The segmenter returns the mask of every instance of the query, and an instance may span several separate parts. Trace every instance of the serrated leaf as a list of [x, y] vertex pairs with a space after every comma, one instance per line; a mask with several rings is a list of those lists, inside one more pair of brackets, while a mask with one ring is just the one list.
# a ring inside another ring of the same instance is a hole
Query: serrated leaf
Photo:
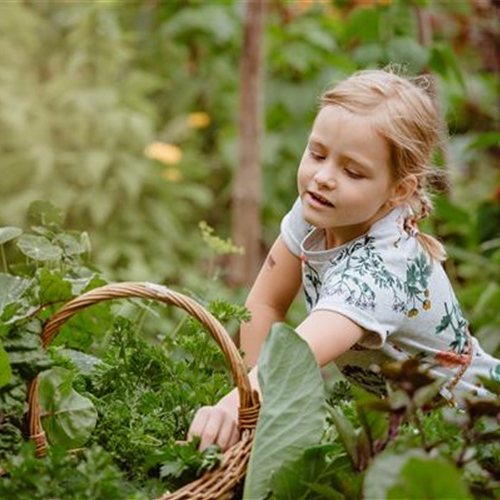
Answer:
[[264, 344], [259, 360], [259, 380], [263, 395], [263, 403], [256, 430], [256, 434], [252, 450], [244, 488], [243, 499], [259, 500], [266, 498], [270, 489], [272, 476], [284, 463], [295, 460], [300, 457], [304, 448], [312, 446], [318, 443], [322, 435], [326, 412], [324, 384], [319, 366], [307, 343], [291, 328], [283, 323], [275, 323]]
[[38, 391], [40, 408], [42, 415], [42, 424], [48, 436], [49, 441], [53, 444], [67, 448], [74, 448], [83, 446], [90, 436], [95, 427], [97, 419], [97, 412], [91, 401], [77, 393], [72, 387], [73, 374], [68, 370], [59, 367], [55, 367], [40, 374]]
[[23, 232], [22, 230], [16, 227], [3, 227], [1, 228], [0, 229], [0, 245], [4, 244], [16, 238], [22, 234]]
[[53, 244], [46, 238], [42, 236], [28, 235], [22, 235], [17, 242], [17, 245], [21, 252], [28, 257], [36, 261], [56, 261], [60, 260], [62, 256], [62, 252], [61, 248]]

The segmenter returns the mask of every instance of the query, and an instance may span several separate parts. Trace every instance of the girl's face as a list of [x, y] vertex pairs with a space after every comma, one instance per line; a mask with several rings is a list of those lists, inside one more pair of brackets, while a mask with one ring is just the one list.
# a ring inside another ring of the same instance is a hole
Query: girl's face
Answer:
[[298, 170], [298, 186], [305, 220], [315, 226], [326, 230], [328, 246], [336, 246], [366, 232], [371, 224], [393, 209], [386, 204], [393, 191], [393, 182], [390, 170], [390, 151], [386, 140], [374, 131], [369, 120], [364, 116], [352, 113], [338, 105], [328, 105], [321, 109], [317, 116]]

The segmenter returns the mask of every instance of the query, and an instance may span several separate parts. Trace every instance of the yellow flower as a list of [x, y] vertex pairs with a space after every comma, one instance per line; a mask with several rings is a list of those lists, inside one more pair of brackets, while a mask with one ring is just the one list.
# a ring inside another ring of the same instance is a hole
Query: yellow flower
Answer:
[[170, 165], [176, 164], [181, 161], [182, 157], [182, 150], [178, 147], [174, 145], [166, 143], [160, 142], [152, 142], [145, 150], [145, 156], [151, 159], [154, 159], [162, 163]]
[[192, 128], [205, 128], [210, 124], [211, 120], [210, 116], [204, 112], [194, 112], [189, 114], [187, 119], [188, 121], [188, 125]]
[[429, 310], [431, 307], [431, 301], [429, 300], [425, 300], [423, 304], [424, 311], [425, 310]]
[[415, 308], [411, 309], [408, 313], [408, 315], [411, 319], [412, 318], [418, 315], [418, 310]]
[[177, 182], [183, 179], [183, 177], [182, 173], [179, 169], [175, 168], [168, 168], [163, 171], [162, 176], [165, 180], [173, 182]]

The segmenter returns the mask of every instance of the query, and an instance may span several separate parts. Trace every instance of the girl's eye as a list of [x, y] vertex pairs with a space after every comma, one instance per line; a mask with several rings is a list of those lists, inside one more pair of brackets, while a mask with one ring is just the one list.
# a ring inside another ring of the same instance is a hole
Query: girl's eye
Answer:
[[319, 155], [312, 151], [309, 151], [309, 155], [314, 159], [320, 161], [325, 159], [326, 158], [320, 155]]
[[354, 179], [362, 179], [363, 177], [363, 176], [351, 171], [347, 169], [345, 171], [347, 172], [348, 176]]

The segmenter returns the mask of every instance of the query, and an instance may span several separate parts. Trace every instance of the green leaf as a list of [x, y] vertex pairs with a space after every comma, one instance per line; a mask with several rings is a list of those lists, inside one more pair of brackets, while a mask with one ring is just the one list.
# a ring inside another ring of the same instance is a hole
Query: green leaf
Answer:
[[41, 373], [38, 390], [40, 407], [42, 414], [42, 424], [48, 436], [49, 441], [53, 444], [68, 448], [74, 448], [83, 446], [90, 436], [95, 427], [97, 419], [97, 412], [91, 401], [77, 393], [72, 387], [73, 375], [70, 371], [59, 367]]
[[0, 316], [1, 316], [6, 306], [20, 300], [29, 285], [29, 281], [21, 278], [2, 273], [0, 273]]
[[387, 495], [387, 499], [398, 500], [402, 498], [410, 500], [420, 500], [424, 498], [427, 500], [443, 500], [448, 499], [452, 500], [473, 499], [462, 477], [462, 473], [457, 469], [455, 465], [440, 458], [432, 459], [425, 457], [419, 458], [415, 457], [409, 459], [400, 471], [399, 478], [395, 485], [388, 490]]
[[356, 444], [357, 442], [357, 435], [353, 426], [346, 416], [341, 411], [336, 408], [332, 408], [330, 411], [330, 415], [336, 427], [339, 434], [339, 437], [351, 460], [355, 467], [359, 462], [359, 458]]
[[332, 445], [319, 445], [305, 450], [299, 459], [286, 464], [278, 470], [273, 479], [273, 494], [277, 500], [293, 500], [304, 497], [308, 488], [313, 489], [309, 483], [317, 482], [319, 477], [324, 475], [327, 466], [326, 455], [336, 448]]
[[[419, 449], [409, 449], [403, 452], [398, 452], [388, 449], [376, 456], [367, 469], [363, 486], [363, 497], [368, 499], [383, 499], [387, 498], [387, 492], [398, 480], [401, 470], [408, 461], [414, 457], [425, 457], [424, 451]], [[405, 496], [400, 498], [406, 498]]]
[[72, 297], [72, 287], [70, 282], [65, 280], [59, 271], [53, 271], [46, 268], [42, 268], [37, 273], [37, 282], [38, 300], [40, 304], [45, 304], [57, 301], [69, 301]]
[[387, 401], [384, 401], [372, 394], [359, 387], [352, 387], [351, 390], [355, 398], [358, 415], [361, 423], [367, 432], [368, 432], [372, 442], [374, 442], [378, 439], [382, 439], [386, 437], [387, 431], [389, 425], [387, 415], [372, 408], [371, 404], [380, 402], [384, 403]]
[[396, 62], [409, 64], [411, 71], [416, 73], [421, 71], [426, 64], [429, 58], [429, 51], [423, 46], [418, 43], [414, 38], [406, 37], [398, 37], [390, 40], [387, 46], [388, 59], [392, 62]]
[[429, 66], [442, 76], [445, 78], [453, 77], [460, 85], [465, 92], [466, 90], [466, 84], [461, 70], [455, 55], [453, 51], [449, 45], [437, 41], [431, 48], [431, 53], [429, 61]]
[[500, 132], [494, 131], [486, 132], [478, 134], [474, 140], [467, 146], [466, 150], [485, 149], [495, 146], [498, 147], [500, 146]]
[[46, 238], [42, 236], [26, 235], [22, 235], [17, 242], [17, 245], [21, 252], [28, 257], [36, 261], [56, 261], [60, 260], [62, 256], [62, 252], [61, 248], [53, 244]]
[[12, 375], [12, 371], [7, 353], [6, 352], [1, 341], [0, 342], [0, 388], [8, 384], [10, 381]]
[[0, 228], [0, 245], [5, 244], [5, 243], [14, 239], [21, 235], [23, 231], [21, 229], [14, 227], [4, 227]]
[[300, 457], [304, 448], [317, 444], [321, 437], [326, 414], [325, 394], [324, 385], [319, 366], [307, 343], [291, 328], [283, 323], [275, 323], [264, 344], [259, 360], [259, 380], [263, 395], [263, 403], [256, 430], [256, 434], [250, 458], [243, 494], [244, 499], [258, 500], [266, 498], [270, 488], [273, 474], [287, 461], [292, 461]]
[[51, 203], [47, 201], [36, 201], [31, 203], [28, 210], [28, 217], [33, 224], [40, 224], [44, 226], [51, 224], [61, 226], [64, 220], [64, 214], [62, 210]]

